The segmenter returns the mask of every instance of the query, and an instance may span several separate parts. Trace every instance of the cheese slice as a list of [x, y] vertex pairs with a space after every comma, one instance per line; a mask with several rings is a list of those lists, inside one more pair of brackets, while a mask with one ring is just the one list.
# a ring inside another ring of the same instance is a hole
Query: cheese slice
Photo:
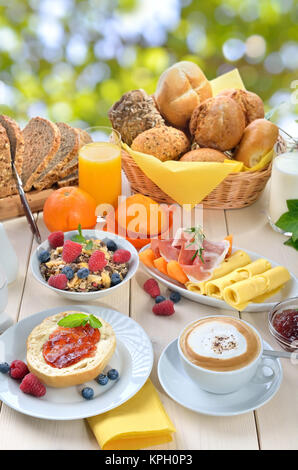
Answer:
[[270, 262], [264, 259], [259, 259], [243, 267], [241, 267], [222, 277], [208, 282], [206, 284], [205, 291], [208, 296], [211, 296], [219, 299], [223, 299], [223, 291], [226, 287], [246, 279], [250, 278], [255, 275], [263, 273], [271, 268]]
[[238, 268], [245, 266], [251, 262], [249, 255], [245, 252], [241, 250], [238, 250], [222, 262], [220, 266], [214, 269], [213, 273], [211, 277], [208, 281], [198, 282], [187, 282], [185, 285], [188, 290], [195, 292], [202, 295], [206, 294], [206, 284], [211, 280], [220, 278], [233, 271]]
[[236, 309], [241, 311], [251, 302], [255, 299], [260, 303], [260, 299], [264, 299], [264, 295], [275, 293], [290, 279], [290, 275], [287, 269], [281, 266], [278, 266], [258, 275], [254, 276], [249, 279], [243, 280], [225, 288], [224, 287], [223, 293], [224, 301]]

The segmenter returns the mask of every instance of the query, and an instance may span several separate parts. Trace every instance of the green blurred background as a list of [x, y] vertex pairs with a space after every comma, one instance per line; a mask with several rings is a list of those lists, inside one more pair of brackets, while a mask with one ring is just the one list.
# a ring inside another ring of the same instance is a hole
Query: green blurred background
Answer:
[[29, 117], [40, 115], [56, 121], [64, 121], [83, 127], [108, 123], [107, 112], [111, 105], [127, 90], [143, 87], [148, 93], [154, 92], [159, 75], [166, 67], [179, 60], [192, 60], [200, 64], [209, 80], [237, 66], [247, 88], [259, 94], [265, 101], [267, 111], [283, 102], [273, 119], [294, 135], [298, 135], [297, 104], [293, 91], [298, 89], [298, 49], [298, 0], [207, 0], [88, 0], [0, 0], [0, 112], [13, 116], [24, 126]]

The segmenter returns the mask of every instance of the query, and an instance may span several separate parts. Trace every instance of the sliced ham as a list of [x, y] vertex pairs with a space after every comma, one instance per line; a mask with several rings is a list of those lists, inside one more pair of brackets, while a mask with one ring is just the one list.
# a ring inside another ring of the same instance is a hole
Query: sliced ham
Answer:
[[190, 244], [190, 238], [181, 233], [180, 238], [165, 240], [161, 240], [155, 239], [151, 241], [151, 248], [157, 256], [161, 256], [168, 262], [173, 260], [178, 261], [185, 274], [191, 282], [199, 282], [208, 280], [212, 275], [214, 269], [221, 264], [229, 250], [229, 242], [225, 240], [221, 242], [214, 242], [204, 239], [202, 245], [203, 249], [201, 258], [197, 250], [200, 248]]

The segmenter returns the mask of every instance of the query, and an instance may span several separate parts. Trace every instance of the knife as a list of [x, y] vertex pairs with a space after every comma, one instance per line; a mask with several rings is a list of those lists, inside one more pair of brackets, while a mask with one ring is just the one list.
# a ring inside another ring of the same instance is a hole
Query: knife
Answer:
[[29, 224], [34, 237], [38, 244], [41, 244], [41, 238], [40, 233], [33, 215], [25, 194], [20, 176], [19, 176], [15, 166], [14, 159], [15, 156], [11, 150], [11, 161], [13, 173], [16, 181], [18, 191], [24, 211], [26, 217]]

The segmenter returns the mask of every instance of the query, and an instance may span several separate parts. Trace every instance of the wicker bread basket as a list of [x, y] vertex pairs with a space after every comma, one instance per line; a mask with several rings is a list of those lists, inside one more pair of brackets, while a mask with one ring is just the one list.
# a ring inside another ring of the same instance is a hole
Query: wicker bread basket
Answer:
[[[270, 163], [260, 171], [232, 173], [227, 176], [211, 193], [206, 196], [202, 202], [205, 208], [220, 209], [239, 209], [253, 204], [258, 198], [264, 189], [271, 174], [272, 163]], [[128, 153], [122, 150], [122, 167], [130, 183], [132, 192], [137, 192], [150, 197], [157, 202], [169, 204], [176, 203], [173, 199], [159, 188], [155, 183], [146, 176]], [[274, 151], [279, 154], [286, 150], [286, 144], [283, 138], [280, 135]]]

